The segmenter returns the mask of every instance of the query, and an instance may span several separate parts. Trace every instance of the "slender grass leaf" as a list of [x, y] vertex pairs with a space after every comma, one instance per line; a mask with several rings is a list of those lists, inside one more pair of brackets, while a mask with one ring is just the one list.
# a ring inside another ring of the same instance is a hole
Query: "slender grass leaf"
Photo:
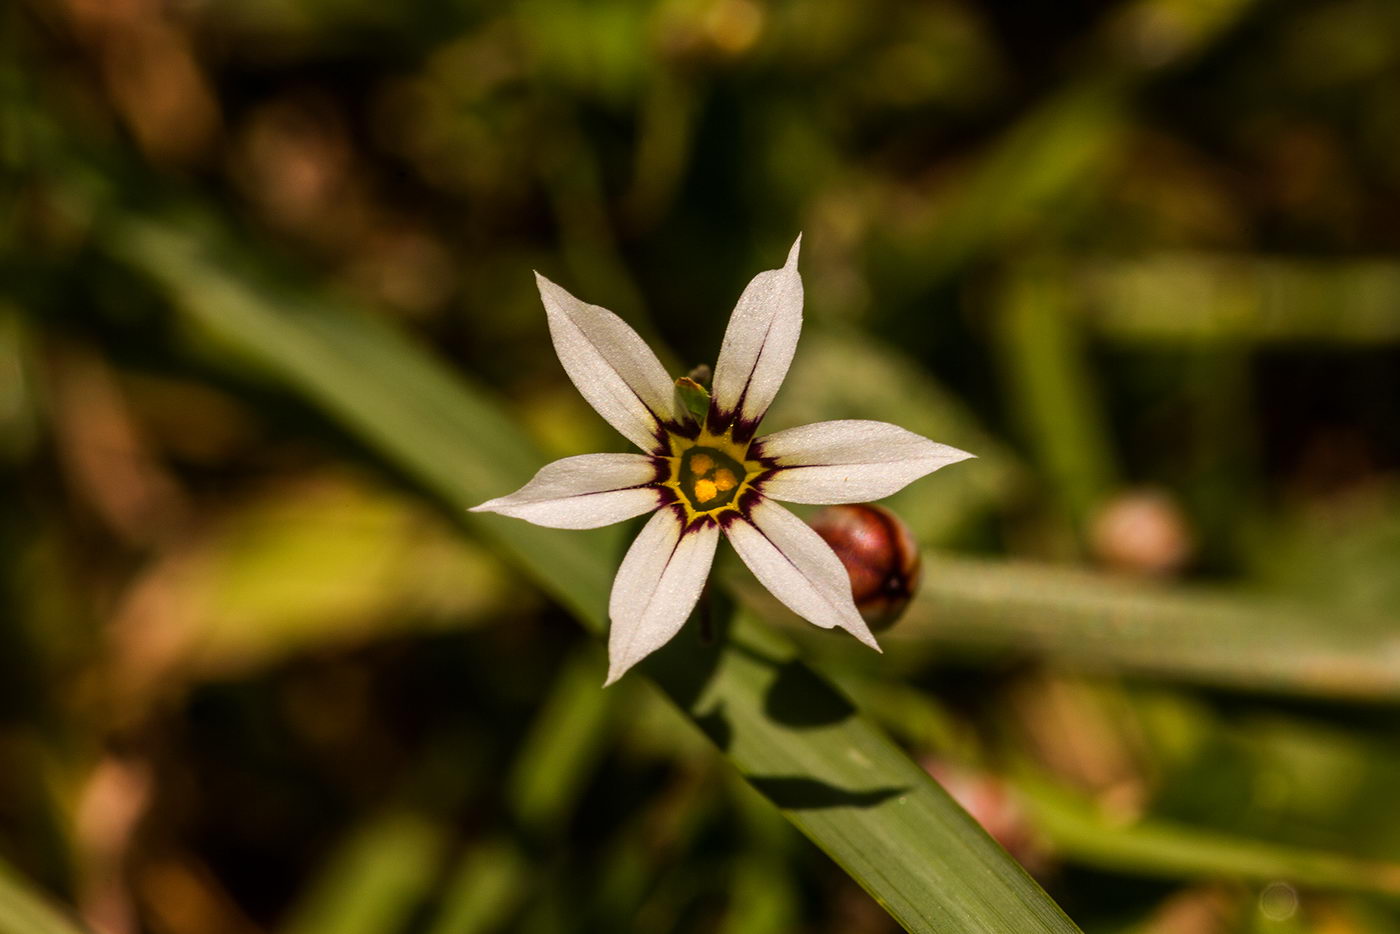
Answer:
[[1072, 300], [1057, 264], [1045, 260], [1018, 271], [1006, 286], [1002, 304], [1001, 344], [1004, 374], [1013, 404], [1043, 468], [1071, 519], [1082, 529], [1116, 482], [1116, 470], [1106, 419], [1097, 400], [1103, 396], [1091, 385], [1078, 325], [1066, 309]]
[[1060, 849], [1079, 861], [1118, 871], [1134, 871], [1154, 875], [1244, 879], [1258, 881], [1287, 880], [1304, 885], [1400, 896], [1400, 863], [1366, 860], [1338, 854], [1231, 835], [1153, 817], [1127, 822], [1107, 819], [1098, 814], [1091, 803], [1038, 777], [1020, 776], [1015, 781], [1040, 830]]
[[1315, 261], [1193, 253], [1163, 253], [1132, 261], [1091, 263], [1083, 268], [1078, 277], [1092, 326], [1109, 339], [1128, 344], [1212, 344], [1324, 342], [1345, 345], [1392, 344], [1400, 340], [1400, 265], [1390, 260]]
[[532, 887], [538, 883], [526, 858], [512, 842], [505, 840], [490, 840], [474, 848], [464, 856], [449, 880], [447, 894], [434, 922], [427, 928], [427, 934], [485, 934], [492, 931], [498, 931], [525, 899]]
[[596, 761], [607, 747], [611, 703], [614, 697], [597, 689], [607, 670], [590, 654], [578, 654], [565, 666], [525, 739], [506, 785], [507, 795], [517, 819], [534, 833], [543, 836], [553, 829], [563, 826], [593, 772]]
[[439, 859], [445, 844], [445, 833], [418, 816], [397, 812], [385, 814], [359, 830], [333, 854], [328, 864], [281, 930], [286, 934], [391, 934], [405, 930], [417, 907], [427, 895], [436, 879]]
[[949, 647], [1036, 653], [1059, 665], [1080, 670], [1125, 672], [1242, 689], [1291, 693], [1364, 701], [1395, 701], [1400, 695], [1400, 625], [1389, 615], [1323, 607], [1204, 588], [1173, 588], [1073, 569], [967, 559], [932, 553], [925, 555], [923, 585], [907, 616], [887, 637]]
[[762, 856], [752, 856], [742, 860], [736, 868], [731, 904], [720, 929], [720, 934], [785, 934], [797, 928], [798, 909], [793, 894], [796, 888], [793, 880], [783, 867]]

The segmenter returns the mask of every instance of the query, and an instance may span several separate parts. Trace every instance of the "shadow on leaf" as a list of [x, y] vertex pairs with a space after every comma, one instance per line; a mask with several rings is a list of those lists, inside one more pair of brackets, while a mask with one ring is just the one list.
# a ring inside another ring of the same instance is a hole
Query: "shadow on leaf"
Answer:
[[774, 720], [790, 727], [809, 728], [833, 725], [855, 714], [854, 706], [802, 662], [794, 660], [779, 665], [776, 677], [766, 693], [764, 704], [765, 713]]
[[859, 790], [844, 789], [819, 780], [803, 777], [775, 777], [753, 776], [748, 780], [780, 808], [788, 810], [807, 810], [840, 807], [871, 807], [909, 790], [903, 787], [881, 787]]
[[703, 714], [697, 713], [693, 714], [696, 723], [720, 750], [727, 751], [731, 742], [733, 730], [724, 712], [723, 704], [718, 704], [711, 710]]

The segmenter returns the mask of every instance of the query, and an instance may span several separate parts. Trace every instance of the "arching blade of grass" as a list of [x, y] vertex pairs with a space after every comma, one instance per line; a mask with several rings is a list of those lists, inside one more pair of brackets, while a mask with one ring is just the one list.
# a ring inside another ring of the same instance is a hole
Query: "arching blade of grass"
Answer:
[[340, 848], [307, 891], [280, 930], [285, 934], [393, 934], [407, 930], [414, 911], [435, 884], [447, 831], [410, 812], [391, 812], [371, 820]]
[[[610, 530], [593, 535], [545, 530], [496, 516], [465, 516], [463, 508], [518, 487], [543, 461], [501, 411], [482, 393], [373, 318], [356, 316], [301, 293], [274, 287], [224, 238], [201, 233], [185, 219], [118, 216], [99, 235], [106, 250], [158, 284], [184, 318], [221, 346], [314, 401], [401, 471], [415, 478], [482, 535], [501, 548], [595, 633], [604, 628], [606, 600], [621, 540]], [[919, 932], [1071, 932], [1077, 929], [1027, 875], [914, 763], [837, 692], [800, 662], [782, 636], [740, 618], [729, 639], [705, 648], [683, 636], [645, 667], [667, 693], [687, 711], [753, 784], [860, 883], [908, 930]]]
[[40, 894], [25, 880], [5, 863], [0, 860], [0, 934], [86, 934], [87, 929], [52, 905], [46, 897]]
[[1400, 697], [1400, 646], [1395, 619], [1200, 588], [1172, 588], [1082, 571], [925, 554], [923, 586], [906, 619], [888, 636], [945, 647], [1034, 653], [1074, 670], [1126, 672], [1242, 689], [1272, 691], [1364, 701], [1393, 701]]
[[1021, 267], [1005, 286], [1000, 310], [1002, 326], [998, 331], [1005, 383], [1015, 412], [1050, 485], [1075, 528], [1084, 529], [1093, 510], [1117, 483], [1116, 467], [1106, 419], [1098, 401], [1102, 396], [1090, 382], [1091, 368], [1084, 365], [1085, 350], [1078, 322], [1063, 311], [1070, 297], [1062, 282], [1064, 278], [1054, 261], [1044, 260]]
[[463, 855], [449, 875], [444, 899], [431, 926], [427, 928], [428, 934], [484, 934], [505, 929], [504, 925], [518, 906], [526, 900], [531, 890], [539, 887], [539, 881], [527, 859], [514, 842], [502, 839], [490, 839], [479, 844]]
[[1036, 776], [1022, 775], [1016, 783], [1037, 824], [1055, 846], [1078, 861], [1112, 870], [1172, 877], [1230, 878], [1257, 881], [1283, 879], [1309, 886], [1400, 896], [1400, 864], [1363, 859], [1336, 853], [1248, 838], [1151, 816], [1130, 822], [1108, 819], [1098, 814], [1092, 802]]
[[1400, 263], [1378, 259], [1312, 261], [1203, 253], [1164, 253], [1124, 262], [1096, 261], [1085, 266], [1079, 276], [1083, 294], [1088, 296], [1086, 315], [1093, 327], [1111, 341], [1131, 344], [1195, 346], [1315, 342], [1357, 347], [1400, 342]]
[[540, 838], [566, 826], [567, 819], [597, 769], [597, 762], [608, 747], [616, 699], [597, 689], [607, 667], [591, 653], [576, 655], [562, 670], [525, 737], [506, 783], [506, 797], [518, 822]]

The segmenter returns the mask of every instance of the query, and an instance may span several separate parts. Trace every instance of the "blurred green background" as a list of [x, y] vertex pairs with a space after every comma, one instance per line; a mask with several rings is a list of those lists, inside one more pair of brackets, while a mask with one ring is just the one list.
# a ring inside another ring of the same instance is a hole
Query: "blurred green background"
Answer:
[[[714, 358], [734, 297], [802, 231], [807, 330], [770, 427], [848, 416], [886, 419], [980, 455], [890, 499], [927, 549], [924, 591], [879, 658], [836, 636], [792, 626], [807, 655], [969, 808], [1087, 932], [1400, 932], [1400, 6], [1392, 0], [1075, 0], [1065, 3], [553, 0], [377, 3], [361, 0], [11, 0], [0, 14], [0, 565], [0, 875], [51, 897], [106, 934], [468, 934], [493, 931], [880, 932], [898, 930], [873, 899], [785, 822], [639, 675], [602, 692], [602, 648], [475, 526], [449, 491], [474, 455], [493, 463], [511, 421], [539, 450], [508, 469], [521, 482], [547, 458], [625, 446], [575, 393], [554, 357], [530, 269], [628, 318], [677, 374]], [[437, 387], [443, 366], [487, 402], [463, 415]], [[478, 500], [509, 491], [485, 473], [464, 479]], [[325, 346], [365, 366], [337, 370]], [[611, 563], [623, 538], [596, 538]], [[468, 426], [449, 439], [436, 417]]]

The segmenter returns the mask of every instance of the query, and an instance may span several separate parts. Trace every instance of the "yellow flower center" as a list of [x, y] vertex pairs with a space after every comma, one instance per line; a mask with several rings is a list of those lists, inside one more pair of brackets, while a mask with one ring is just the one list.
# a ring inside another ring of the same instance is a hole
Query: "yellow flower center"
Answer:
[[716, 436], [703, 431], [695, 440], [674, 436], [670, 439], [672, 450], [670, 478], [665, 484], [675, 490], [687, 514], [687, 521], [706, 515], [714, 515], [726, 510], [738, 510], [738, 498], [746, 489], [750, 480], [764, 469], [762, 465], [745, 459], [749, 445], [736, 443], [728, 434]]

